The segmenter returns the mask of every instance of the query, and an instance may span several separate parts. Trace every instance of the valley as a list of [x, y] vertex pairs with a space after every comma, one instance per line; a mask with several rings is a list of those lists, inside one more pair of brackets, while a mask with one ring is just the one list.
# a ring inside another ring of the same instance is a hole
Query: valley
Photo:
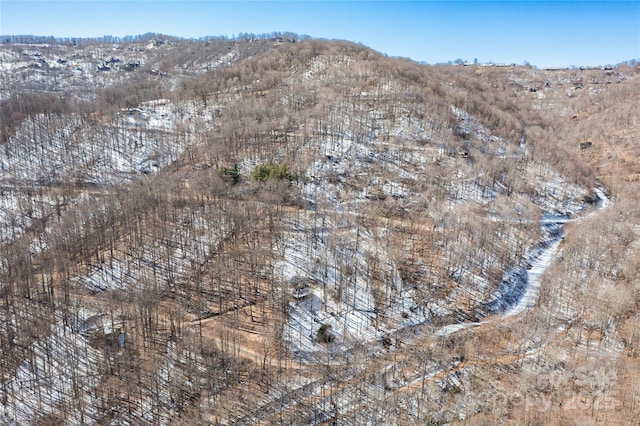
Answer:
[[116, 43], [105, 40], [14, 40], [0, 45], [1, 88], [0, 193], [0, 424], [634, 424], [639, 415], [640, 289], [639, 130], [640, 68], [622, 63], [611, 69], [540, 69], [530, 66], [426, 65], [387, 56], [350, 42], [317, 40], [295, 35], [191, 40], [147, 34]]

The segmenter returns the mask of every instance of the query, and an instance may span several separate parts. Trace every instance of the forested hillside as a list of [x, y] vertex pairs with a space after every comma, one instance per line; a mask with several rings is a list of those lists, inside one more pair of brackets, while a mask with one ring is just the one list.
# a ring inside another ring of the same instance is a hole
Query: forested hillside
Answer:
[[121, 40], [66, 40], [8, 37], [0, 46], [0, 371], [1, 424], [633, 424], [640, 415], [640, 219], [639, 68], [623, 64], [611, 69], [542, 70], [529, 66], [431, 66], [384, 56], [358, 44], [276, 34], [270, 36], [187, 40], [153, 34]]

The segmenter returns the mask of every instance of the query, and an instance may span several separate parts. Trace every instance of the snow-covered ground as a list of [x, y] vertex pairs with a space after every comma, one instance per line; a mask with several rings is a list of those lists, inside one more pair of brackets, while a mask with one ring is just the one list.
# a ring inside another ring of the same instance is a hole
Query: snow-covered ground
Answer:
[[[371, 234], [348, 223], [353, 219], [347, 216], [342, 223], [325, 216], [315, 219], [323, 224], [317, 227], [303, 223], [291, 224], [291, 231], [284, 237], [284, 243], [279, 249], [283, 254], [283, 260], [276, 264], [275, 272], [299, 300], [291, 304], [290, 320], [284, 333], [295, 355], [305, 358], [323, 348], [315, 339], [321, 326], [329, 326], [332, 334], [343, 349], [359, 342], [380, 339], [386, 328], [376, 323], [381, 320], [378, 313], [384, 311], [396, 317], [395, 313], [404, 311], [411, 297], [393, 297], [402, 293], [402, 284], [392, 260], [387, 258], [376, 246]], [[372, 284], [369, 259], [376, 259], [388, 273], [381, 283]]]
[[98, 383], [99, 351], [90, 345], [89, 339], [83, 336], [73, 324], [65, 325], [61, 320], [51, 325], [50, 334], [34, 342], [28, 350], [33, 355], [21, 363], [12, 378], [0, 387], [0, 396], [4, 407], [0, 412], [0, 423], [11, 425], [32, 424], [42, 416], [65, 413], [70, 423], [79, 424], [94, 423], [97, 419], [97, 410], [100, 404], [94, 391]]
[[[445, 249], [458, 270], [460, 284], [448, 297], [452, 307], [460, 297], [474, 299], [488, 306], [480, 315], [512, 308], [520, 299], [511, 286], [528, 273], [526, 263], [539, 259], [541, 250], [557, 238], [558, 228], [569, 213], [575, 213], [584, 208], [583, 197], [585, 190], [549, 168], [531, 162], [526, 172], [540, 178], [528, 182], [535, 196], [525, 200], [514, 195], [504, 199], [506, 189], [499, 176], [491, 186], [470, 163], [461, 161], [445, 151], [437, 141], [420, 145], [402, 143], [403, 139], [431, 141], [437, 136], [427, 124], [404, 114], [392, 122], [385, 120], [383, 111], [372, 110], [364, 116], [352, 104], [337, 107], [326, 124], [326, 137], [309, 142], [309, 148], [317, 153], [304, 172], [306, 177], [297, 186], [314, 213], [314, 219], [304, 217], [295, 221], [283, 238], [283, 260], [276, 266], [285, 289], [294, 295], [289, 323], [284, 327], [292, 352], [304, 358], [315, 351], [346, 349], [355, 342], [382, 341], [395, 332], [431, 322], [434, 315], [452, 316], [452, 308], [442, 301], [426, 303], [417, 296], [411, 283], [403, 282], [397, 274], [397, 266], [376, 238], [379, 230], [353, 225], [359, 214], [366, 217], [370, 205], [382, 200], [393, 200], [407, 210], [427, 201], [430, 219], [446, 228], [452, 219], [456, 227], [466, 223], [465, 213], [468, 206], [483, 206], [490, 214], [487, 219], [503, 225], [491, 227], [499, 238], [488, 239], [494, 244], [477, 247], [483, 239], [482, 232], [447, 243]], [[507, 161], [526, 155], [526, 146], [516, 146], [489, 132], [464, 111], [453, 107], [453, 112], [463, 130], [473, 135], [482, 155], [491, 155], [494, 162]], [[434, 180], [434, 169], [449, 174], [445, 186], [447, 200], [435, 207], [435, 200], [426, 201], [416, 189], [419, 182]], [[487, 269], [504, 261], [505, 256], [507, 252], [513, 270], [505, 274], [504, 284], [494, 292], [486, 281]], [[528, 253], [513, 257], [521, 249], [522, 239], [536, 232], [529, 229], [541, 225], [541, 240], [527, 242]], [[370, 264], [375, 258], [386, 275], [381, 288], [375, 287]], [[317, 343], [317, 334], [320, 327], [328, 328], [335, 339], [330, 346]], [[341, 130], [358, 122], [371, 132], [363, 138]], [[307, 77], [316, 78], [320, 65], [316, 63]], [[549, 211], [540, 221], [530, 211]], [[383, 134], [395, 135], [398, 139], [382, 139]], [[331, 240], [330, 234], [341, 236]]]
[[181, 223], [167, 239], [159, 238], [149, 240], [130, 252], [114, 251], [113, 256], [103, 263], [90, 266], [87, 274], [77, 278], [78, 282], [92, 291], [102, 291], [118, 289], [136, 293], [143, 292], [151, 283], [153, 288], [169, 288], [187, 280], [191, 272], [200, 268], [223, 239], [227, 231], [226, 226], [208, 217], [208, 212], [201, 209], [183, 212]]
[[[565, 215], [548, 214], [543, 216], [541, 220], [541, 227], [546, 229], [542, 242], [531, 251], [526, 257], [527, 261], [525, 266], [518, 267], [506, 274], [503, 284], [489, 304], [489, 313], [498, 314], [503, 317], [515, 316], [535, 306], [537, 302], [543, 275], [556, 259], [563, 236], [562, 229], [565, 223], [572, 221], [581, 221], [586, 217], [597, 213], [610, 205], [610, 200], [601, 188], [596, 188], [595, 191], [598, 197], [596, 208], [585, 216], [578, 216], [574, 219], [570, 219]], [[441, 336], [448, 335], [467, 328], [478, 326], [488, 321], [494, 321], [493, 317], [487, 321], [454, 324], [448, 325], [439, 329], [436, 334]]]
[[[81, 117], [71, 115], [50, 117], [42, 115], [29, 117], [0, 153], [0, 176], [5, 180], [46, 184], [70, 182], [114, 185], [127, 182], [136, 177], [155, 172], [175, 161], [194, 141], [195, 125], [204, 131], [213, 124], [192, 119], [197, 116], [194, 104], [173, 105], [163, 100], [146, 103], [140, 107], [126, 110], [113, 122], [88, 122]], [[183, 129], [178, 133], [177, 128]]]
[[[433, 313], [449, 314], [446, 305], [421, 304], [413, 288], [402, 281], [397, 272], [397, 267], [371, 233], [353, 223], [355, 216], [343, 212], [340, 219], [332, 218], [321, 212], [315, 212], [291, 222], [291, 231], [285, 234], [280, 250], [284, 259], [276, 265], [276, 270], [287, 291], [294, 295], [290, 311], [290, 320], [284, 330], [292, 352], [303, 359], [307, 359], [314, 352], [345, 350], [357, 343], [381, 341], [399, 331], [431, 323]], [[502, 284], [487, 298], [482, 293], [484, 278], [479, 276], [472, 278], [477, 288], [457, 289], [466, 293], [453, 292], [449, 297], [452, 301], [474, 291], [478, 300], [486, 299], [477, 311], [480, 316], [491, 314], [516, 315], [536, 302], [542, 274], [553, 260], [562, 238], [562, 225], [569, 220], [568, 214], [549, 213], [540, 217], [541, 238], [523, 257], [520, 264], [504, 274]], [[437, 330], [437, 334], [447, 334], [480, 324], [479, 323], [451, 324]], [[322, 327], [327, 328], [334, 339], [330, 346], [326, 346], [318, 342], [318, 330]], [[376, 259], [378, 268], [386, 274], [382, 284], [373, 279], [371, 259]], [[518, 223], [529, 223], [523, 217]], [[547, 205], [556, 206], [551, 199]]]
[[[390, 351], [432, 330], [439, 337], [484, 324], [483, 317], [500, 318], [517, 316], [537, 303], [541, 280], [562, 245], [562, 225], [583, 211], [585, 189], [553, 170], [544, 162], [530, 160], [524, 139], [519, 144], [496, 134], [464, 110], [446, 104], [428, 103], [391, 76], [369, 78], [364, 68], [359, 71], [368, 83], [333, 102], [320, 120], [302, 115], [306, 121], [285, 135], [305, 140], [270, 150], [253, 147], [250, 154], [235, 152], [243, 180], [237, 193], [247, 197], [254, 188], [247, 178], [258, 163], [295, 159], [301, 179], [293, 185], [309, 210], [291, 214], [285, 208], [284, 230], [274, 242], [274, 276], [289, 301], [283, 336], [290, 352], [299, 361], [327, 361], [334, 356], [348, 358], [359, 351]], [[61, 204], [48, 195], [34, 196], [13, 185], [54, 188], [56, 184], [71, 184], [78, 192], [89, 183], [95, 195], [104, 195], [139, 178], [150, 180], [191, 148], [215, 140], [228, 99], [207, 107], [199, 100], [175, 102], [162, 96], [106, 115], [38, 114], [26, 118], [0, 152], [0, 181], [4, 188], [0, 202], [0, 242], [9, 244]], [[155, 283], [162, 289], [193, 281], [228, 235], [229, 222], [215, 219], [205, 207], [175, 211], [171, 230], [147, 230], [139, 245], [122, 250], [118, 245], [101, 261], [92, 259], [75, 271], [74, 281], [93, 293], [109, 292], [140, 296]], [[35, 357], [23, 360], [5, 391], [12, 405], [3, 415], [8, 424], [32, 423], [41, 416], [66, 408], [77, 423], [90, 422], [96, 411], [62, 407], [64, 393], [81, 389], [77, 407], [98, 407], [95, 397], [96, 380], [91, 370], [103, 360], [99, 351], [88, 343], [91, 335], [116, 333], [117, 329], [102, 313], [79, 310], [75, 326], [56, 323], [29, 347]], [[42, 90], [81, 89], [81, 98], [92, 91], [128, 81], [122, 64], [145, 64], [146, 52], [139, 61], [114, 48], [98, 48], [82, 57], [73, 57], [73, 49], [55, 51], [44, 46], [20, 50], [0, 48], [0, 69], [20, 91], [19, 73], [30, 84]], [[170, 391], [192, 383], [179, 372], [186, 356], [184, 346], [169, 340], [158, 345], [156, 363], [132, 417], [146, 423], [168, 423], [179, 408]], [[358, 61], [354, 56], [314, 56], [303, 70], [291, 69], [290, 87], [302, 82], [328, 86]], [[238, 59], [240, 51], [233, 48], [218, 56], [176, 65], [174, 70], [193, 76]], [[292, 391], [316, 395], [323, 387], [317, 382], [301, 378], [266, 395], [264, 403], [275, 403]], [[325, 402], [324, 420], [331, 411], [359, 406], [347, 385]], [[275, 100], [286, 107], [305, 108], [306, 95], [284, 90]], [[47, 247], [48, 227], [29, 246], [34, 258]], [[460, 386], [461, 378], [455, 372], [437, 381], [442, 388]], [[383, 368], [385, 386], [392, 388], [405, 379]], [[366, 396], [385, 397], [385, 390], [376, 384], [364, 383]], [[66, 379], [53, 382], [61, 374], [82, 381], [80, 389]], [[424, 368], [431, 377], [443, 370], [435, 363]], [[598, 209], [610, 203], [600, 188]], [[76, 227], [85, 225], [82, 211], [73, 217]], [[52, 72], [65, 82], [56, 86]], [[356, 377], [356, 366], [344, 376]], [[259, 79], [244, 88], [259, 87]], [[117, 345], [127, 335], [117, 334]], [[171, 87], [180, 88], [177, 77]]]

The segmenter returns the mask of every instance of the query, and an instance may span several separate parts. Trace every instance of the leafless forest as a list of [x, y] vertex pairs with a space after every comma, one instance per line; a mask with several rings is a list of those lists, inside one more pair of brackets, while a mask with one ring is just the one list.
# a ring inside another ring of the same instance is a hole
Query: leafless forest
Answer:
[[640, 70], [634, 61], [609, 68], [545, 70], [530, 66], [458, 65], [431, 66], [381, 55], [361, 45], [281, 34], [188, 40], [150, 34], [122, 39], [61, 39], [12, 36], [0, 42], [0, 423], [9, 425], [320, 424], [488, 424], [638, 424], [640, 405]]

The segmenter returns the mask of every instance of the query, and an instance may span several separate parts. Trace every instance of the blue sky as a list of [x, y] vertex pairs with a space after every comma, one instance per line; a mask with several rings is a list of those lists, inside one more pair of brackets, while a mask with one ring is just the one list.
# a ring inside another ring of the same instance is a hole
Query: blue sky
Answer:
[[391, 56], [401, 56], [431, 63], [460, 59], [471, 61], [475, 58], [482, 62], [511, 63], [529, 62], [540, 67], [555, 66], [612, 64], [640, 57], [640, 1], [379, 1], [292, 1], [286, 2], [264, 1], [91, 1], [18, 1], [0, 0], [0, 34], [26, 34], [82, 37], [135, 35], [150, 32], [186, 37], [217, 35], [233, 36], [242, 33], [292, 32], [321, 38], [350, 40], [358, 42]]

